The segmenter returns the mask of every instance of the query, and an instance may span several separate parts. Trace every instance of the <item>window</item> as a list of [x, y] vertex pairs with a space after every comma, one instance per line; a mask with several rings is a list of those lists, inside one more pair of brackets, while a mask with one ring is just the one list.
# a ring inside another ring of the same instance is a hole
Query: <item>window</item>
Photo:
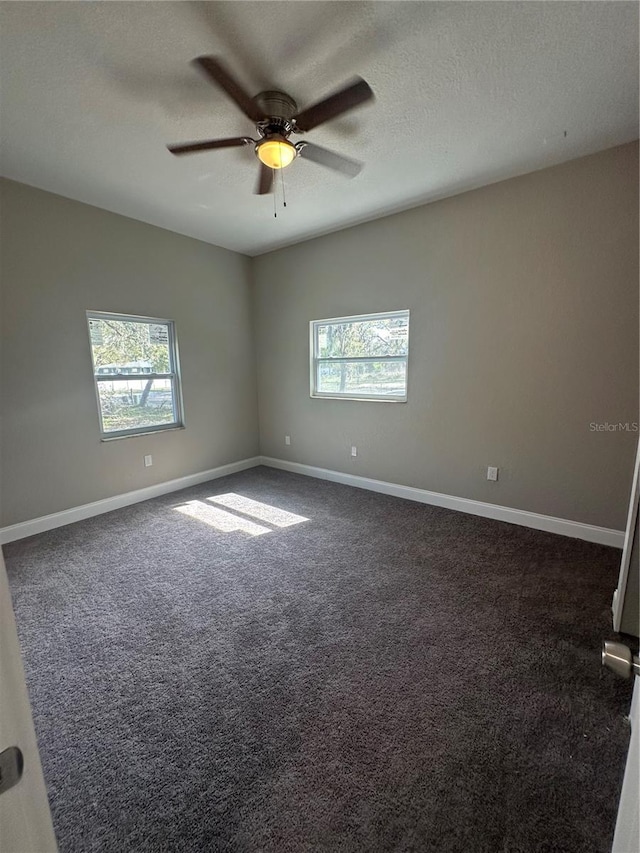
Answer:
[[87, 312], [102, 439], [134, 435], [183, 426], [175, 329], [173, 321], [97, 312]]
[[310, 323], [311, 345], [311, 396], [365, 400], [380, 400], [394, 402], [405, 402], [407, 398], [407, 376], [409, 325], [409, 310], [315, 321]]

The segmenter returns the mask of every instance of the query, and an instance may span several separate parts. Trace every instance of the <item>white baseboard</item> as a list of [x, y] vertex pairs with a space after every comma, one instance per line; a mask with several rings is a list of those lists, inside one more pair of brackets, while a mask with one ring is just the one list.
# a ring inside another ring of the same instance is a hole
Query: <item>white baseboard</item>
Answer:
[[55, 513], [31, 520], [0, 528], [0, 545], [88, 518], [172, 492], [177, 491], [250, 468], [261, 464], [261, 457], [253, 457], [140, 489]]
[[269, 457], [261, 456], [261, 464], [283, 470], [428, 504], [557, 534], [622, 549], [624, 544], [625, 532], [521, 510], [469, 499], [452, 496], [413, 487], [405, 486], [355, 475]]
[[94, 502], [9, 526], [0, 529], [0, 545], [156, 497], [215, 479], [260, 465], [271, 467], [432, 505], [610, 546], [623, 549], [625, 532], [478, 501], [439, 493], [270, 457], [258, 456]]

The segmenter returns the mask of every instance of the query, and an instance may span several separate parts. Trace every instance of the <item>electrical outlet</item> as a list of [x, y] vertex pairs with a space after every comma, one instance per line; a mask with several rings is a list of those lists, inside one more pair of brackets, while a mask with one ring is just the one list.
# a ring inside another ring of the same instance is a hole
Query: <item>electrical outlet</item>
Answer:
[[498, 476], [499, 468], [490, 466], [487, 469], [487, 480], [492, 481], [498, 481]]
[[145, 467], [149, 467], [153, 465], [152, 455], [145, 455], [144, 458], [144, 465]]
[[291, 445], [291, 438], [289, 435], [285, 435], [285, 445]]
[[352, 446], [351, 449], [351, 457], [357, 457], [357, 448], [356, 446]]

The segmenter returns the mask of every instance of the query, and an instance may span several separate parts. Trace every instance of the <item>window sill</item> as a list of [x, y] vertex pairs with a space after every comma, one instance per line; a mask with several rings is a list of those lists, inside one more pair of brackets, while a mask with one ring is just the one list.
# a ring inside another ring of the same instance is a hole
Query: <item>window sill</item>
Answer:
[[150, 429], [139, 432], [116, 435], [111, 436], [107, 435], [101, 436], [100, 441], [105, 443], [119, 440], [126, 439], [145, 437], [149, 435], [172, 432], [185, 429], [185, 425], [182, 424], [158, 429]]
[[400, 398], [386, 397], [363, 397], [343, 395], [336, 395], [311, 393], [310, 395], [311, 399], [324, 400], [337, 400], [362, 402], [385, 403], [407, 403], [407, 397]]

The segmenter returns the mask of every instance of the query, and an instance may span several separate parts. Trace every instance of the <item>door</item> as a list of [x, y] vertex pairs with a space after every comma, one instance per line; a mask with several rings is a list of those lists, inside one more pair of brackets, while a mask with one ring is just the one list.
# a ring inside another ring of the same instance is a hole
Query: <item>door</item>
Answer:
[[0, 850], [4, 853], [56, 853], [57, 849], [29, 704], [4, 560], [0, 549], [0, 791], [7, 780], [17, 778], [16, 762], [7, 759], [20, 755], [11, 747], [18, 747], [23, 759], [23, 774], [14, 785], [0, 794]]
[[639, 514], [638, 509], [640, 493], [640, 440], [638, 445], [627, 519], [624, 544], [620, 567], [618, 586], [614, 593], [612, 608], [613, 614], [613, 627], [615, 631], [621, 631], [637, 637], [640, 633], [639, 593], [640, 553]]
[[[613, 848], [613, 853], [638, 853], [640, 849], [640, 785], [639, 781], [640, 761], [640, 661], [633, 657], [628, 647], [618, 643], [604, 644], [603, 662], [624, 677], [635, 677], [635, 681], [630, 716], [631, 736], [617, 819]], [[636, 637], [640, 636], [639, 594], [640, 552], [639, 517], [638, 508], [640, 489], [640, 445], [639, 441], [636, 458], [619, 579], [613, 602], [613, 628]], [[607, 654], [607, 645], [612, 654]]]
[[621, 794], [612, 853], [637, 853], [640, 849], [640, 786], [639, 781], [640, 759], [640, 678], [636, 676], [630, 717], [631, 727], [631, 737], [627, 762]]

